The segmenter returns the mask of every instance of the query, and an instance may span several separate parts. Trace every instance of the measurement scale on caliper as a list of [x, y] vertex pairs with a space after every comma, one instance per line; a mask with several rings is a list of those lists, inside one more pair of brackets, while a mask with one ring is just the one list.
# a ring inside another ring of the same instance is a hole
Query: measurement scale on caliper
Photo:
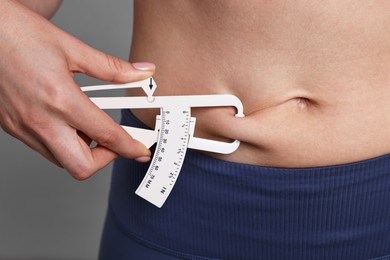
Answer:
[[150, 148], [153, 144], [157, 143], [156, 150], [151, 161], [149, 168], [144, 178], [135, 193], [158, 207], [162, 207], [173, 188], [184, 162], [185, 155], [188, 148], [218, 153], [226, 154], [234, 152], [238, 147], [240, 143], [237, 139], [230, 143], [195, 137], [193, 137], [197, 118], [191, 117], [191, 108], [200, 107], [214, 107], [231, 106], [237, 109], [236, 117], [244, 117], [242, 103], [236, 96], [227, 94], [203, 95], [169, 96], [153, 96], [155, 90], [157, 86], [153, 79], [152, 78], [144, 80], [125, 84], [92, 86], [80, 88], [85, 92], [89, 91], [134, 88], [142, 88], [147, 96], [137, 97], [94, 97], [90, 98], [100, 109], [141, 109], [160, 108], [160, 114], [156, 118], [155, 130], [144, 129], [126, 126], [122, 126], [132, 137], [143, 143], [146, 147]]

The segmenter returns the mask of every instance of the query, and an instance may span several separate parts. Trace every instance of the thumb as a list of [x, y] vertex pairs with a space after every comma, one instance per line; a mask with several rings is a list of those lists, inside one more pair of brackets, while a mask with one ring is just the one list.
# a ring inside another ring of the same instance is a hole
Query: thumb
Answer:
[[92, 47], [86, 45], [78, 50], [78, 55], [73, 56], [71, 69], [75, 71], [81, 72], [89, 76], [105, 81], [117, 83], [123, 83], [141, 80], [152, 76], [155, 71], [155, 65], [147, 62], [129, 63], [117, 57], [109, 55], [92, 48]]

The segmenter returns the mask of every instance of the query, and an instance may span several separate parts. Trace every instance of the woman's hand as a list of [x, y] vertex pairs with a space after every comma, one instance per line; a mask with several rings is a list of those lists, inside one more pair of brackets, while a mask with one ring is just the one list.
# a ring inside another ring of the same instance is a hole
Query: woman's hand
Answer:
[[[121, 83], [139, 80], [149, 77], [154, 73], [154, 65], [149, 63], [139, 63], [131, 64], [93, 49], [75, 38], [56, 27], [42, 17], [36, 14], [17, 2], [10, 0], [2, 0], [0, 6], [0, 126], [8, 133], [19, 139], [51, 161], [64, 168], [75, 178], [80, 180], [88, 178], [119, 155], [141, 161], [147, 161], [150, 157], [150, 152], [144, 145], [133, 139], [116, 123], [105, 113], [92, 103], [73, 80], [74, 72], [80, 72], [102, 80]], [[93, 148], [89, 146], [93, 139], [98, 145]]]

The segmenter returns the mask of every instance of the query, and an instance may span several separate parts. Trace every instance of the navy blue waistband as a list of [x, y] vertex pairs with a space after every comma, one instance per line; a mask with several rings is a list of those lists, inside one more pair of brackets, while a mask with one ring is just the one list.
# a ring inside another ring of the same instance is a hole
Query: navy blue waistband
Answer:
[[[212, 158], [189, 149], [180, 175], [174, 188], [163, 208], [159, 209], [133, 194], [149, 166], [121, 158], [115, 162], [110, 198], [110, 208], [125, 232], [151, 243], [185, 255], [191, 254], [220, 259], [367, 259], [390, 254], [390, 154], [363, 161], [341, 165], [309, 168], [277, 168], [235, 163]], [[123, 110], [122, 124], [145, 128], [143, 124], [128, 111]]]

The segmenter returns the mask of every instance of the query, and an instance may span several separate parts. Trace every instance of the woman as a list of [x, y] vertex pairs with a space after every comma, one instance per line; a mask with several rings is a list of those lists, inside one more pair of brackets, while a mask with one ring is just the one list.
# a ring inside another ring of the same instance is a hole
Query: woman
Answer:
[[[9, 40], [0, 45], [1, 55], [11, 55], [6, 50], [18, 49], [18, 42], [33, 43], [43, 64], [50, 64], [52, 78], [38, 74], [37, 80], [48, 83], [39, 94], [21, 94], [1, 101], [1, 123], [3, 128], [70, 172], [76, 179], [85, 179], [118, 155], [122, 156], [115, 163], [108, 213], [100, 253], [100, 259], [366, 259], [390, 255], [389, 157], [390, 145], [390, 117], [386, 113], [390, 107], [390, 58], [390, 4], [385, 1], [330, 1], [326, 2], [244, 1], [135, 1], [134, 30], [130, 61], [151, 61], [159, 68], [154, 76], [159, 86], [155, 95], [212, 94], [229, 93], [241, 98], [246, 118], [236, 118], [230, 108], [208, 109], [193, 109], [192, 113], [197, 119], [195, 135], [218, 140], [239, 139], [241, 143], [239, 149], [231, 155], [207, 154], [189, 151], [180, 176], [166, 204], [159, 209], [133, 194], [148, 166], [128, 159], [137, 158], [141, 163], [150, 159], [149, 151], [126, 135], [121, 129], [90, 103], [70, 79], [73, 72], [83, 72], [107, 81], [124, 82], [147, 78], [154, 73], [154, 65], [147, 63], [127, 63], [104, 55], [89, 48], [14, 2], [6, 0], [1, 6], [3, 12], [15, 14], [1, 19], [16, 28], [24, 19], [30, 21], [31, 28], [22, 28], [34, 33], [16, 41], [12, 29], [2, 29]], [[152, 127], [158, 111], [146, 110], [123, 111], [122, 123], [139, 127]], [[1, 91], [5, 97], [25, 84], [23, 77], [1, 65]], [[33, 71], [26, 58], [36, 54], [27, 53], [20, 56], [11, 56], [14, 64], [24, 66], [27, 75]], [[21, 108], [25, 97], [34, 97], [36, 110], [25, 112]], [[85, 111], [79, 120], [68, 114], [69, 107]], [[59, 149], [58, 133], [67, 136], [66, 150]], [[90, 151], [87, 144], [93, 139], [100, 145]], [[46, 122], [58, 122], [53, 130], [44, 127]], [[70, 85], [55, 88], [58, 79]], [[138, 95], [137, 90], [130, 90], [128, 95]], [[61, 106], [52, 105], [53, 96]], [[26, 116], [37, 119], [27, 123]], [[36, 89], [34, 82], [27, 89]]]

